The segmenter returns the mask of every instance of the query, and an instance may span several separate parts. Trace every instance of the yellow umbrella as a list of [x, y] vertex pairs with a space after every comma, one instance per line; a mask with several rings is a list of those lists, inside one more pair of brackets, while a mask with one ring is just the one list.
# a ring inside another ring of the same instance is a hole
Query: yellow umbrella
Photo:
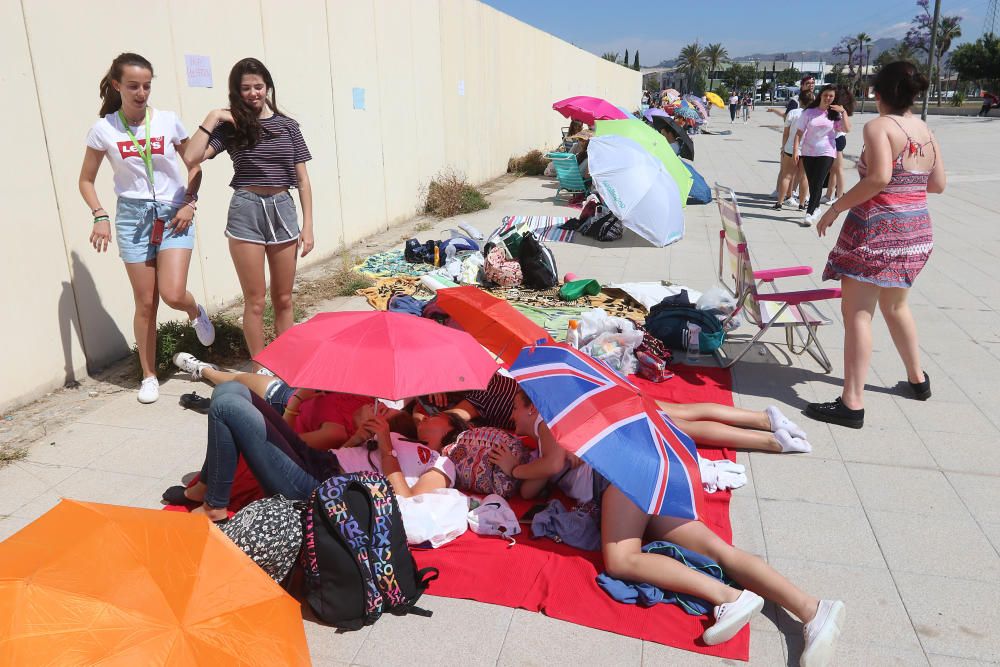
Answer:
[[705, 95], [706, 99], [711, 103], [720, 108], [724, 108], [725, 106], [722, 99], [714, 92], [706, 92]]

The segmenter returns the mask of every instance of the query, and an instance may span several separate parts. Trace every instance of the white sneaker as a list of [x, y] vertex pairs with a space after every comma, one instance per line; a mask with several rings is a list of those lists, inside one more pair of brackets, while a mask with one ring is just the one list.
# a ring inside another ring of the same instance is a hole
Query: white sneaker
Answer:
[[211, 321], [204, 308], [199, 303], [198, 308], [199, 314], [191, 323], [195, 330], [198, 339], [201, 344], [206, 347], [212, 345], [215, 339], [215, 331], [214, 326]]
[[831, 199], [829, 196], [823, 195], [820, 200], [820, 204], [827, 204], [831, 203]]
[[799, 661], [800, 667], [824, 667], [831, 663], [837, 638], [840, 636], [846, 613], [846, 608], [843, 602], [832, 600], [821, 600], [815, 618], [803, 627], [804, 649]]
[[792, 196], [788, 198], [787, 203], [796, 208], [800, 206], [800, 202], [796, 196]]
[[714, 608], [713, 613], [716, 622], [704, 632], [702, 638], [707, 645], [716, 645], [729, 640], [743, 627], [747, 624], [754, 615], [760, 612], [764, 604], [764, 598], [748, 590], [743, 590], [736, 601], [729, 603], [725, 603]]
[[832, 206], [833, 205], [837, 202], [839, 198], [837, 197], [832, 197], [834, 198], [830, 198], [827, 203]]
[[819, 209], [818, 209], [811, 214], [806, 214], [803, 218], [803, 226], [811, 226], [815, 224], [819, 220], [820, 216]]
[[201, 361], [189, 353], [181, 352], [174, 355], [173, 362], [180, 370], [190, 373], [193, 380], [202, 380], [202, 371], [206, 368], [219, 369], [216, 365]]
[[154, 375], [143, 379], [140, 386], [137, 398], [140, 403], [148, 404], [157, 401], [159, 397], [159, 385], [158, 380]]

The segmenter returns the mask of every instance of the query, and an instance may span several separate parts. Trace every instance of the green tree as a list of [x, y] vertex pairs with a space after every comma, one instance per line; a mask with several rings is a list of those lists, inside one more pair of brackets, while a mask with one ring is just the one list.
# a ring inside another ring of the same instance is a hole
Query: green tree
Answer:
[[640, 68], [639, 53], [637, 49], [634, 54], [634, 60], [632, 68], [636, 71], [640, 71]]
[[607, 60], [614, 63], [619, 63], [619, 54], [616, 52], [606, 52], [601, 55], [601, 59]]
[[729, 57], [727, 50], [721, 43], [708, 44], [705, 50], [705, 56], [706, 64], [710, 73], [711, 80], [710, 87], [714, 81], [714, 75], [718, 70], [719, 66], [727, 61]]
[[733, 90], [740, 91], [748, 88], [754, 85], [756, 78], [756, 72], [751, 65], [736, 63], [730, 63], [730, 66], [724, 77], [725, 83]]
[[849, 85], [853, 78], [851, 74], [845, 72], [845, 63], [837, 63], [831, 68], [831, 72], [824, 76], [824, 83], [828, 84], [843, 85]]
[[993, 34], [986, 34], [975, 42], [962, 44], [955, 49], [950, 58], [950, 65], [958, 74], [960, 79], [967, 81], [974, 81], [981, 88], [995, 92], [1000, 88], [1000, 37]]
[[629, 52], [627, 48], [625, 51], [624, 57], [621, 63], [622, 64], [627, 67], [629, 62]]
[[705, 51], [697, 42], [687, 45], [682, 48], [677, 59], [677, 70], [688, 75], [688, 81], [693, 82], [696, 75], [704, 71], [706, 64], [706, 58]]
[[[940, 74], [942, 60], [947, 52], [951, 49], [952, 43], [961, 36], [962, 32], [960, 27], [961, 17], [955, 16], [945, 16], [940, 22], [938, 32], [938, 40], [935, 50], [936, 71]], [[937, 105], [940, 107], [942, 103], [941, 90], [941, 85], [938, 86]]]
[[855, 94], [861, 95], [861, 82], [864, 75], [863, 69], [864, 63], [864, 54], [867, 46], [871, 44], [873, 40], [867, 33], [862, 32], [854, 37], [858, 50], [858, 68], [856, 84], [854, 84]]
[[794, 67], [788, 67], [777, 74], [776, 80], [778, 84], [786, 86], [794, 85], [799, 83], [801, 79], [801, 72]]

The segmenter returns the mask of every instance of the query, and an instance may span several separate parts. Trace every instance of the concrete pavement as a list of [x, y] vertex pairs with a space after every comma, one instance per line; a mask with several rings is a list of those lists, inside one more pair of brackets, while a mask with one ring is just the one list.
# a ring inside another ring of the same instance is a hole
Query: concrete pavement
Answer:
[[[904, 372], [883, 323], [876, 321], [865, 429], [858, 431], [815, 423], [799, 414], [806, 402], [836, 397], [842, 376], [842, 328], [836, 306], [827, 309], [837, 322], [820, 335], [835, 365], [829, 376], [809, 357], [789, 357], [778, 331], [734, 368], [736, 405], [756, 409], [775, 403], [807, 430], [815, 451], [808, 455], [740, 454], [751, 482], [733, 494], [732, 515], [736, 545], [760, 555], [813, 595], [843, 599], [848, 605], [847, 624], [838, 649], [837, 665], [970, 665], [1000, 663], [1000, 420], [996, 383], [1000, 373], [1000, 317], [998, 313], [1000, 184], [1000, 120], [931, 117], [950, 175], [946, 194], [930, 197], [937, 247], [911, 294], [925, 361], [935, 396], [925, 404], [906, 397]], [[198, 466], [204, 453], [204, 417], [178, 408], [176, 397], [194, 388], [207, 395], [208, 387], [177, 375], [163, 384], [159, 403], [144, 407], [126, 392], [32, 445], [27, 458], [0, 470], [0, 538], [6, 537], [50, 508], [61, 496], [156, 508], [161, 491]], [[316, 665], [670, 664], [705, 665], [724, 661], [577, 626], [524, 611], [432, 596], [425, 600], [434, 617], [387, 617], [359, 632], [342, 634], [308, 621], [306, 627]], [[733, 129], [732, 136], [697, 136], [697, 167], [708, 181], [730, 185], [739, 193], [754, 260], [760, 267], [799, 264], [815, 267], [815, 276], [789, 280], [791, 289], [815, 287], [833, 237], [818, 239], [814, 229], [798, 226], [799, 213], [771, 211], [769, 198], [777, 172], [780, 119], [758, 110], [748, 125], [731, 125], [718, 114], [716, 129]], [[686, 239], [667, 249], [650, 248], [630, 235], [612, 245], [552, 244], [560, 270], [603, 281], [670, 279], [702, 290], [716, 283], [718, 213], [714, 204], [688, 207]], [[505, 214], [574, 215], [576, 210], [555, 205], [551, 180], [524, 177], [491, 195], [492, 208], [462, 218], [486, 232]], [[770, 604], [752, 626], [751, 665], [797, 664], [801, 647], [800, 624]], [[857, 119], [846, 153], [857, 157], [865, 116]], [[455, 225], [452, 219], [418, 235], [424, 239]], [[357, 298], [336, 300], [331, 308], [357, 308]]]

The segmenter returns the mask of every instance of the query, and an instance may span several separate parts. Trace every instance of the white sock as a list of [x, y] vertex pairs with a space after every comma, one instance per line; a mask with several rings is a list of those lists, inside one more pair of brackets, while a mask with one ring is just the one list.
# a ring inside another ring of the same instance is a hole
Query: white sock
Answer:
[[773, 433], [780, 445], [783, 453], [793, 452], [804, 453], [812, 452], [811, 445], [805, 439], [794, 437], [787, 430], [779, 429]]
[[807, 435], [800, 427], [783, 415], [777, 406], [770, 406], [765, 410], [770, 422], [772, 432], [776, 432], [781, 429], [785, 430], [794, 437], [802, 439], [806, 439]]

